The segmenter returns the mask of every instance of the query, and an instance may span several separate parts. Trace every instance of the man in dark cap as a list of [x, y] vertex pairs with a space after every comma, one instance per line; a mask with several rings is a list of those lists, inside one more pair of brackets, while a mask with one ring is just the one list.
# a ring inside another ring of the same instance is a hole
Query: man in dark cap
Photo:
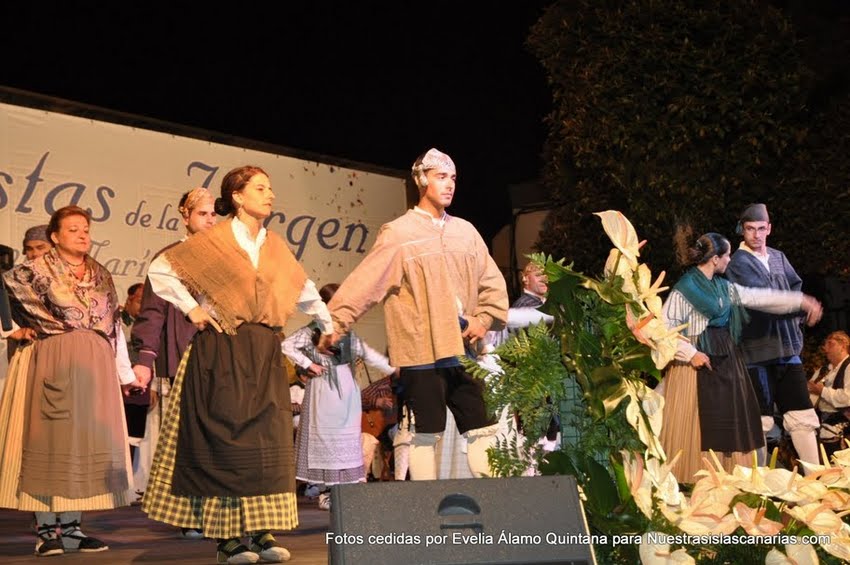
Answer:
[[[749, 310], [750, 322], [742, 329], [741, 346], [750, 376], [760, 403], [763, 427], [768, 432], [773, 426], [774, 403], [783, 417], [783, 426], [790, 436], [800, 459], [810, 463], [819, 463], [816, 433], [819, 422], [808, 395], [807, 382], [800, 357], [803, 344], [801, 325], [804, 315], [777, 315]], [[802, 288], [802, 281], [783, 253], [765, 244], [772, 229], [766, 205], [759, 203], [747, 205], [741, 215], [735, 232], [744, 238], [733, 255], [725, 273], [728, 279], [743, 286], [798, 291]]]
[[[26, 230], [22, 244], [22, 249], [25, 256], [26, 260], [31, 261], [45, 254], [54, 246], [47, 235], [47, 224], [32, 227]], [[35, 331], [30, 328], [21, 328], [16, 325], [10, 333], [0, 331], [0, 337], [7, 339], [7, 359], [11, 360], [19, 342], [34, 339], [35, 337]], [[0, 384], [0, 390], [2, 390], [2, 384]]]
[[43, 255], [52, 248], [52, 243], [47, 235], [47, 224], [32, 227], [26, 230], [23, 240], [23, 251], [27, 260], [33, 260]]

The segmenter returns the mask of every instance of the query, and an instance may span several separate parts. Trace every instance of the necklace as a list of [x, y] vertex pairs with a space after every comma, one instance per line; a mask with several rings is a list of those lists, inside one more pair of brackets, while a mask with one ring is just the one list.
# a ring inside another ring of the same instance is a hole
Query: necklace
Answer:
[[72, 267], [78, 267], [82, 266], [85, 262], [85, 258], [79, 263], [72, 263], [63, 257], [62, 256], [62, 260], [68, 265]]

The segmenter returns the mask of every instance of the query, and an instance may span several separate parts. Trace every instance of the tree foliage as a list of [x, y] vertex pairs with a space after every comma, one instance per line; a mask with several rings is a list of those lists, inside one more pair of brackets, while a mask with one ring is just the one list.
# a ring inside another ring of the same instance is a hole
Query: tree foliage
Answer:
[[687, 1], [677, 0], [562, 0], [551, 5], [533, 28], [528, 43], [548, 74], [555, 106], [548, 118], [549, 133], [545, 154], [544, 180], [562, 206], [550, 216], [537, 245], [546, 253], [571, 259], [582, 269], [598, 271], [606, 245], [590, 213], [612, 208], [625, 212], [652, 244], [643, 251], [655, 270], [668, 269], [674, 264], [672, 238], [676, 222], [689, 222], [696, 232], [717, 231], [732, 238], [737, 216], [748, 202], [767, 202], [774, 226], [770, 244], [783, 249], [801, 272], [839, 272], [850, 249], [842, 231], [821, 231], [825, 207], [832, 207], [832, 220], [838, 224], [847, 215], [848, 169], [846, 162], [850, 108], [846, 95], [811, 108], [810, 101], [819, 84], [815, 72], [805, 63], [797, 36], [787, 16], [762, 0]]

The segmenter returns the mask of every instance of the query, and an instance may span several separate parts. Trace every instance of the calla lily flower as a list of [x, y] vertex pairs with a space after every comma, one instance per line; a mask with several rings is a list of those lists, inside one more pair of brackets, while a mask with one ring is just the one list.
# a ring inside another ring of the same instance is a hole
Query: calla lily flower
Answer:
[[649, 455], [662, 460], [667, 459], [660, 441], [659, 436], [663, 420], [664, 398], [653, 390], [648, 388], [641, 382], [627, 380], [619, 393], [602, 401], [607, 412], [613, 411], [626, 395], [631, 398], [626, 409], [626, 418], [628, 422], [638, 433], [639, 439], [646, 445]]
[[634, 228], [631, 223], [621, 212], [614, 210], [599, 212], [594, 214], [601, 218], [604, 230], [613, 243], [621, 252], [633, 271], [637, 268], [640, 244]]
[[656, 317], [660, 319], [662, 308], [662, 300], [658, 294], [670, 288], [661, 286], [666, 274], [663, 270], [654, 283], [651, 283], [651, 272], [649, 268], [646, 264], [640, 264], [636, 272], [638, 300], [643, 302], [646, 309]]
[[719, 501], [726, 500], [730, 503], [733, 498], [742, 492], [735, 486], [739, 479], [727, 473], [714, 452], [710, 449], [709, 453], [714, 461], [714, 465], [703, 455], [704, 468], [696, 472], [695, 475], [701, 477], [694, 485], [692, 492], [692, 497], [712, 495]]
[[835, 464], [844, 467], [850, 467], [850, 449], [845, 449], [834, 452], [832, 457]]
[[649, 476], [645, 471], [644, 461], [642, 457], [639, 453], [632, 454], [628, 452], [622, 451], [623, 460], [624, 474], [634, 501], [643, 514], [651, 520], [653, 513], [652, 482]]
[[823, 487], [826, 491], [818, 500], [827, 507], [836, 512], [843, 512], [850, 509], [850, 494], [842, 490], [833, 489], [829, 490]]
[[612, 248], [606, 261], [604, 269], [604, 273], [606, 277], [620, 276], [623, 280], [622, 287], [622, 291], [631, 296], [637, 296], [637, 288], [634, 282], [634, 269], [624, 257], [622, 252], [616, 248]]
[[766, 508], [755, 509], [748, 506], [742, 502], [738, 502], [733, 509], [733, 513], [741, 526], [749, 535], [756, 536], [772, 536], [777, 534], [783, 529], [783, 524], [769, 519], [765, 518]]
[[668, 462], [664, 463], [654, 458], [647, 458], [645, 465], [645, 470], [656, 489], [657, 496], [666, 504], [673, 506], [677, 506], [681, 504], [683, 496], [680, 492], [678, 482], [672, 471], [673, 466], [681, 455], [681, 451]]
[[786, 508], [785, 512], [795, 519], [806, 524], [812, 530], [816, 533], [830, 535], [839, 533], [844, 524], [839, 516], [825, 505], [816, 502], [804, 505]]
[[656, 367], [661, 370], [674, 359], [678, 348], [678, 344], [681, 337], [679, 332], [688, 325], [684, 324], [673, 328], [668, 328], [661, 319], [650, 313], [638, 320], [632, 312], [630, 308], [626, 308], [626, 322], [636, 339], [651, 348], [651, 356]]
[[821, 546], [826, 552], [845, 561], [850, 561], [850, 526], [843, 524], [841, 529], [837, 534], [831, 535], [828, 543], [822, 543]]
[[815, 549], [811, 544], [785, 544], [786, 553], [784, 554], [776, 548], [772, 548], [768, 553], [765, 560], [765, 565], [817, 565], [819, 562]]
[[819, 482], [803, 478], [796, 472], [796, 468], [791, 471], [781, 468], [756, 467], [750, 468], [738, 466], [733, 472], [733, 476], [738, 479], [734, 484], [737, 488], [750, 493], [777, 498], [786, 502], [805, 503], [817, 501], [828, 492], [827, 487]]
[[[682, 549], [671, 552], [669, 544], [656, 544], [650, 543], [650, 533], [643, 534], [639, 550], [640, 559], [643, 565], [683, 565], [694, 564], [695, 560]], [[657, 536], [661, 535], [656, 533]]]
[[703, 497], [692, 497], [690, 504], [683, 503], [678, 509], [662, 503], [659, 508], [666, 518], [674, 525], [688, 534], [695, 535], [723, 534], [728, 535], [738, 529], [738, 522], [734, 515], [730, 513], [728, 503], [715, 502], [710, 495]]

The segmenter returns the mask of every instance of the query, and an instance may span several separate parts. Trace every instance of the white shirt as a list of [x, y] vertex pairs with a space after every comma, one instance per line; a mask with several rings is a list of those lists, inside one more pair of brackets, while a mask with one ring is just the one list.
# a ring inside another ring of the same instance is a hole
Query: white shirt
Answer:
[[435, 218], [433, 215], [421, 208], [417, 206], [414, 206], [413, 211], [429, 218], [435, 226], [442, 228], [444, 226], [448, 216], [444, 209], [440, 217], [441, 218]]
[[769, 261], [769, 255], [766, 251], [762, 254], [756, 252], [747, 245], [742, 241], [739, 246], [739, 249], [743, 250], [751, 254], [761, 262], [764, 266], [768, 273], [770, 272]]
[[[161, 254], [151, 263], [148, 274], [153, 291], [159, 296], [172, 304], [186, 314], [200, 305], [209, 312], [212, 317], [217, 318], [216, 313], [204, 296], [200, 296], [200, 304], [191, 294], [179, 278], [165, 255]], [[302, 312], [314, 318], [320, 326], [323, 334], [333, 333], [333, 324], [327, 307], [321, 298], [313, 281], [307, 278], [297, 302], [297, 308]], [[231, 223], [234, 236], [238, 244], [248, 255], [254, 268], [258, 269], [260, 249], [267, 236], [267, 230], [261, 227], [256, 239], [251, 239], [247, 226], [235, 217]]]
[[847, 357], [846, 356], [836, 364], [830, 364], [826, 367], [822, 367], [812, 379], [816, 378], [825, 370], [827, 371], [826, 375], [822, 380], [824, 387], [817, 405], [818, 409], [824, 412], [836, 412], [845, 408], [850, 407], [850, 375], [845, 377], [843, 388], [837, 389], [831, 387], [836, 380], [838, 369]]

